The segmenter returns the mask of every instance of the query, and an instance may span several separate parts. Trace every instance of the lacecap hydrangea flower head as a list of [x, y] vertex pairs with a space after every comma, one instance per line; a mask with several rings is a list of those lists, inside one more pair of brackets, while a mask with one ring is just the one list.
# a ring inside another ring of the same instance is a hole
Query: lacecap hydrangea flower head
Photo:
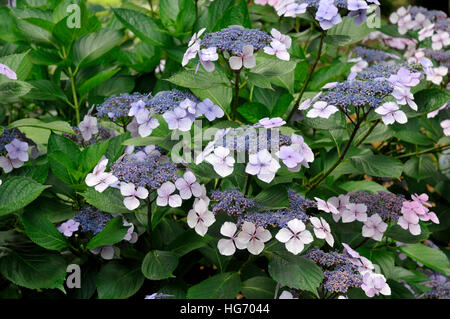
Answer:
[[272, 29], [271, 34], [255, 29], [247, 29], [241, 26], [234, 25], [217, 32], [209, 33], [205, 33], [206, 29], [202, 29], [193, 35], [188, 45], [188, 48], [183, 57], [182, 66], [186, 66], [190, 60], [198, 56], [199, 60], [197, 67], [201, 64], [207, 72], [212, 72], [215, 68], [215, 62], [222, 58], [228, 65], [231, 70], [237, 72], [243, 69], [250, 69], [256, 66], [256, 59], [254, 55], [256, 52], [264, 50], [264, 52], [270, 55], [275, 55], [282, 60], [289, 60], [290, 56], [287, 51], [291, 46], [291, 37], [281, 34], [277, 29]]

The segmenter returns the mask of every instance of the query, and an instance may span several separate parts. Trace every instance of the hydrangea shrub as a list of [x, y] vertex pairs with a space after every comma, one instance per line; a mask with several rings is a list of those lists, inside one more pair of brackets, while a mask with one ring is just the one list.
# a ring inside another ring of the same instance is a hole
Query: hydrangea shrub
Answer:
[[[235, 298], [300, 299], [419, 298], [449, 298], [450, 263], [448, 257], [450, 206], [449, 153], [450, 143], [449, 80], [450, 18], [443, 12], [410, 5], [381, 18], [378, 0], [218, 0], [214, 1], [160, 0], [157, 7], [92, 8], [84, 1], [75, 1], [82, 14], [74, 17], [65, 9], [68, 3], [49, 1], [35, 8], [29, 3], [0, 8], [0, 24], [7, 32], [0, 34], [0, 297], [11, 298], [50, 296], [89, 299]], [[74, 288], [66, 281], [68, 265], [80, 267], [82, 285]], [[7, 24], [13, 20], [19, 26], [13, 30]]]

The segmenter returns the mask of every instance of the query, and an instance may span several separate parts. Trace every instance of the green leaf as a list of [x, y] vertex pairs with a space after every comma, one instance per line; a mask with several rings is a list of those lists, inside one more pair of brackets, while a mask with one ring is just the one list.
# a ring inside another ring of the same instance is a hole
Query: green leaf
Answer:
[[123, 204], [123, 197], [118, 189], [112, 188], [108, 188], [101, 193], [97, 192], [94, 188], [88, 188], [82, 195], [88, 203], [92, 205], [102, 211], [110, 213], [130, 213], [131, 211], [126, 208]]
[[25, 229], [26, 233], [31, 240], [44, 248], [51, 250], [60, 250], [64, 248], [68, 247], [68, 242], [65, 236], [60, 232], [57, 229], [46, 217], [42, 212], [36, 211], [27, 211], [21, 215], [21, 221]]
[[420, 181], [429, 177], [433, 176], [437, 171], [437, 169], [431, 158], [428, 156], [419, 156], [417, 157], [413, 157], [408, 160], [404, 165], [404, 174], [419, 181]]
[[393, 273], [395, 265], [395, 254], [386, 250], [373, 250], [371, 256], [371, 261], [376, 264], [379, 265], [382, 271], [386, 278], [387, 279], [389, 279], [393, 277]]
[[246, 1], [240, 1], [237, 5], [231, 6], [224, 12], [212, 17], [216, 22], [214, 26], [213, 31], [217, 31], [231, 25], [239, 25], [247, 28], [251, 28], [251, 23], [249, 15]]
[[383, 177], [400, 178], [403, 168], [402, 162], [397, 159], [391, 157], [380, 155], [363, 155], [361, 156], [355, 156], [350, 159], [354, 167], [362, 173], [372, 176]]
[[265, 77], [276, 77], [284, 75], [295, 70], [296, 62], [292, 61], [284, 61], [270, 57], [258, 56], [256, 59], [256, 66], [251, 69], [252, 73], [264, 76]]
[[236, 273], [229, 272], [227, 273], [219, 274], [209, 278], [205, 280], [200, 283], [193, 286], [188, 290], [187, 295], [187, 299], [231, 299], [236, 297], [239, 292], [241, 288], [241, 281], [239, 275]]
[[294, 99], [292, 95], [290, 94], [283, 94], [277, 101], [271, 113], [271, 117], [282, 117], [287, 114], [286, 113], [291, 103]]
[[24, 177], [12, 177], [4, 181], [0, 188], [0, 216], [6, 215], [16, 211], [23, 208], [33, 201], [47, 188], [52, 187], [49, 185], [43, 185], [37, 182], [30, 178]]
[[249, 71], [248, 76], [249, 83], [258, 87], [269, 89], [272, 89], [271, 82], [269, 79], [262, 75], [250, 72]]
[[358, 42], [362, 40], [368, 36], [372, 29], [367, 26], [366, 22], [358, 26], [354, 24], [353, 18], [349, 17], [344, 17], [342, 22], [334, 26], [327, 31], [327, 36], [336, 36], [336, 35], [348, 37], [351, 39], [344, 38], [346, 39], [346, 45], [349, 45]]
[[145, 146], [153, 144], [158, 144], [164, 141], [164, 138], [162, 137], [153, 136], [149, 136], [147, 137], [140, 137], [130, 138], [124, 141], [122, 144], [126, 146], [132, 145], [133, 146]]
[[145, 279], [141, 272], [141, 268], [139, 264], [125, 264], [118, 261], [111, 261], [102, 267], [99, 273], [98, 272], [96, 283], [97, 283], [98, 299], [125, 299], [135, 294], [141, 287]]
[[114, 163], [123, 153], [125, 148], [124, 142], [129, 138], [130, 134], [129, 132], [122, 134], [114, 137], [109, 140], [109, 144], [107, 149], [104, 155], [108, 158], [110, 164]]
[[350, 36], [344, 35], [329, 35], [324, 38], [324, 42], [327, 44], [334, 46], [342, 46], [347, 45], [352, 43], [352, 39]]
[[33, 86], [33, 88], [26, 95], [24, 98], [28, 99], [45, 100], [58, 100], [58, 99], [63, 101], [68, 102], [68, 99], [62, 90], [57, 85], [50, 81], [42, 79], [43, 80], [36, 80], [27, 82]]
[[225, 112], [230, 113], [231, 111], [230, 105], [233, 97], [233, 92], [232, 88], [222, 85], [218, 85], [213, 87], [202, 89], [190, 88], [193, 94], [202, 99], [208, 98], [215, 104], [221, 107]]
[[173, 277], [172, 273], [176, 268], [178, 264], [178, 256], [172, 252], [168, 251], [153, 250], [147, 253], [143, 261], [141, 269], [145, 277], [151, 280], [160, 280], [168, 278]]
[[36, 247], [28, 251], [21, 251], [15, 250], [5, 257], [0, 258], [0, 273], [8, 280], [17, 285], [32, 289], [50, 289], [62, 287], [66, 276], [66, 270], [67, 264], [63, 257], [58, 253]]
[[414, 117], [418, 116], [423, 115], [436, 110], [441, 107], [450, 100], [450, 93], [447, 91], [434, 88], [422, 90], [414, 94], [414, 100], [418, 107], [418, 112], [411, 111], [407, 113], [408, 117]]
[[6, 82], [0, 83], [0, 97], [3, 101], [1, 102], [6, 102], [17, 101], [18, 97], [26, 95], [33, 87], [33, 86], [26, 82], [20, 81], [8, 81]]
[[257, 276], [249, 279], [243, 282], [241, 290], [244, 296], [249, 299], [272, 299], [274, 298], [276, 283], [273, 279], [263, 276]]
[[398, 225], [394, 225], [388, 229], [385, 234], [387, 236], [393, 239], [403, 243], [408, 243], [412, 244], [414, 243], [418, 243], [428, 238], [431, 232], [423, 231], [423, 229], [421, 234], [416, 236], [411, 234], [409, 231], [402, 228]]
[[394, 136], [403, 141], [414, 144], [415, 145], [419, 145], [424, 146], [433, 144], [433, 141], [420, 132], [411, 130], [407, 129], [409, 130], [402, 130], [395, 132]]
[[394, 267], [394, 268], [391, 275], [392, 279], [398, 281], [404, 280], [408, 283], [418, 283], [430, 281], [427, 275], [423, 273], [416, 270], [410, 270], [400, 267]]
[[17, 169], [14, 169], [11, 173], [10, 171], [9, 176], [20, 176], [27, 177], [31, 178], [37, 182], [43, 184], [46, 180], [48, 175], [49, 169], [48, 161], [43, 164], [39, 164], [23, 166]]
[[190, 30], [195, 21], [195, 10], [196, 10], [194, 2], [189, 0], [160, 0], [159, 4], [159, 8], [161, 21], [165, 27], [173, 33], [179, 33]]
[[116, 68], [114, 69], [110, 69], [99, 73], [83, 82], [78, 88], [79, 93], [82, 97], [86, 95], [94, 88], [113, 77], [116, 73], [120, 71], [120, 68]]
[[[7, 66], [15, 72], [17, 76], [17, 80], [23, 81], [27, 79], [32, 69], [32, 65], [30, 60], [28, 57], [29, 50], [19, 54], [13, 54], [0, 57], [0, 63]], [[8, 81], [8, 78], [4, 75], [0, 73], [0, 82]]]
[[374, 193], [378, 192], [379, 191], [387, 191], [387, 189], [381, 185], [375, 182], [367, 180], [363, 180], [361, 181], [350, 181], [339, 185], [340, 187], [348, 192], [355, 191], [368, 191]]
[[27, 119], [22, 119], [15, 121], [8, 125], [9, 129], [10, 128], [33, 127], [42, 128], [58, 132], [68, 133], [75, 134], [72, 128], [68, 122], [63, 121], [59, 121], [45, 122], [41, 120], [33, 118], [25, 118]]
[[288, 204], [287, 192], [286, 188], [282, 185], [276, 185], [263, 190], [254, 197], [255, 201], [263, 205], [265, 209], [279, 208], [284, 207]]
[[109, 221], [103, 230], [92, 238], [88, 243], [86, 247], [88, 249], [93, 249], [102, 246], [108, 245], [112, 245], [121, 241], [127, 233], [130, 226], [124, 226], [123, 222], [123, 218], [120, 216], [116, 216]]
[[109, 140], [105, 141], [94, 144], [87, 147], [80, 153], [78, 161], [79, 168], [82, 172], [86, 174], [92, 171], [97, 164], [105, 153], [107, 149], [109, 144]]
[[317, 288], [318, 288], [324, 278], [322, 270], [313, 262], [303, 257], [294, 255], [290, 253], [286, 253], [280, 254], [276, 253], [272, 253], [270, 257], [269, 266], [268, 270], [271, 277], [280, 284], [287, 287], [309, 291], [318, 296]]
[[206, 89], [218, 86], [225, 84], [228, 84], [229, 81], [225, 74], [224, 74], [217, 69], [213, 72], [207, 72], [201, 67], [196, 74], [194, 70], [183, 70], [173, 75], [166, 80], [174, 84], [182, 87], [198, 89]]
[[108, 52], [116, 46], [119, 45], [123, 38], [123, 34], [119, 31], [105, 28], [93, 33], [86, 35], [75, 41], [73, 48], [73, 55], [75, 64], [79, 67], [87, 65], [94, 61], [98, 59]]
[[77, 178], [73, 176], [76, 173], [77, 163], [79, 157], [80, 151], [75, 143], [71, 140], [61, 135], [57, 135], [52, 132], [49, 138], [48, 143], [48, 149], [47, 151], [49, 164], [52, 171], [59, 179], [67, 184], [72, 185], [77, 184]]
[[169, 250], [176, 254], [179, 258], [194, 250], [202, 247], [208, 244], [212, 239], [210, 236], [206, 235], [203, 237], [199, 236], [195, 231], [191, 230], [184, 232], [173, 241], [169, 246]]
[[254, 102], [248, 102], [241, 106], [237, 109], [238, 113], [248, 121], [251, 123], [257, 123], [260, 119], [271, 116], [270, 115], [270, 113], [266, 106], [260, 103]]
[[133, 10], [119, 8], [117, 9], [112, 9], [115, 15], [118, 19], [125, 27], [129, 29], [138, 37], [144, 41], [148, 43], [153, 45], [162, 47], [166, 46], [171, 42], [170, 38], [164, 31], [152, 18], [141, 13]]
[[450, 276], [450, 263], [448, 258], [441, 250], [432, 248], [421, 244], [411, 244], [409, 245], [399, 246], [398, 249], [403, 253], [409, 257], [419, 262], [432, 269], [440, 272], [446, 276]]
[[311, 78], [311, 82], [308, 86], [308, 91], [319, 91], [323, 85], [332, 81], [336, 81], [340, 79], [340, 77], [346, 75], [350, 69], [355, 63], [344, 63], [335, 61], [333, 64], [325, 66], [319, 69], [315, 72]]
[[210, 4], [208, 8], [207, 15], [207, 21], [205, 21], [205, 27], [206, 27], [208, 31], [216, 31], [220, 30], [220, 28], [216, 26], [220, 20], [222, 20], [223, 16], [224, 16], [228, 9], [232, 7], [234, 3], [234, 0], [224, 0], [220, 1], [215, 1]]

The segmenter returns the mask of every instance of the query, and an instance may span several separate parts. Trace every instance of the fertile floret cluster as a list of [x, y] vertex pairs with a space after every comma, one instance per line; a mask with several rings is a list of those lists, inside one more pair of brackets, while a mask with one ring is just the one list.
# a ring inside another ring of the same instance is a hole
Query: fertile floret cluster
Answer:
[[251, 210], [255, 209], [256, 205], [255, 201], [249, 198], [243, 194], [237, 189], [231, 189], [224, 191], [220, 191], [216, 190], [211, 193], [211, 200], [218, 202], [212, 206], [212, 212], [215, 214], [224, 213], [230, 216], [238, 216], [242, 214]]
[[109, 221], [111, 220], [112, 216], [111, 214], [105, 213], [99, 210], [92, 206], [85, 206], [74, 216], [73, 220], [79, 223], [80, 231], [83, 232], [89, 232], [95, 235], [101, 232]]
[[357, 192], [349, 193], [351, 203], [364, 204], [367, 208], [367, 212], [368, 216], [373, 216], [371, 215], [377, 214], [385, 220], [390, 221], [397, 221], [401, 215], [401, 211], [404, 200], [405, 202], [405, 197], [402, 195], [397, 195], [389, 192], [383, 191], [379, 191], [375, 193]]
[[111, 173], [118, 178], [120, 182], [128, 183], [132, 183], [137, 186], [155, 190], [159, 188], [163, 184], [168, 181], [175, 182], [177, 178], [177, 173], [176, 175], [177, 168], [176, 164], [170, 161], [168, 157], [157, 154], [149, 156], [142, 160], [134, 156], [125, 156], [114, 163], [111, 167]]
[[245, 221], [250, 222], [258, 226], [265, 228], [268, 226], [278, 227], [283, 228], [287, 227], [288, 222], [295, 219], [305, 222], [309, 219], [309, 215], [306, 212], [307, 209], [316, 207], [316, 202], [305, 199], [300, 195], [296, 193], [292, 190], [288, 190], [289, 208], [274, 211], [258, 212], [253, 212], [240, 216], [238, 220], [238, 225]]
[[147, 104], [151, 96], [149, 93], [148, 95], [137, 93], [129, 94], [125, 93], [118, 96], [111, 97], [107, 99], [100, 105], [96, 107], [98, 117], [103, 117], [108, 118], [114, 121], [128, 117], [129, 111], [131, 107], [131, 104], [140, 101], [142, 101]]
[[346, 254], [336, 252], [336, 251], [327, 253], [317, 248], [313, 248], [306, 253], [305, 257], [313, 261], [324, 269], [324, 280], [323, 285], [327, 291], [337, 293], [346, 293], [349, 289], [362, 287], [362, 276], [357, 267]]
[[271, 36], [265, 32], [255, 29], [247, 29], [240, 26], [230, 26], [220, 31], [212, 33], [206, 33], [200, 43], [200, 48], [209, 48], [213, 47], [217, 48], [217, 51], [221, 53], [226, 52], [232, 55], [243, 55], [243, 48], [248, 45], [251, 45], [255, 51], [261, 50], [271, 42]]

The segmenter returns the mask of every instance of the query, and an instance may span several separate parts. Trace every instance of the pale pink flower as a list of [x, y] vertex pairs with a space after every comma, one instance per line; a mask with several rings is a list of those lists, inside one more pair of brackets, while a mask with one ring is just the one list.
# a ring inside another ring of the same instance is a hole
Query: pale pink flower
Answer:
[[227, 256], [232, 256], [235, 252], [236, 248], [241, 249], [245, 249], [247, 245], [244, 245], [239, 241], [236, 233], [237, 229], [236, 225], [231, 222], [225, 222], [221, 227], [220, 232], [222, 235], [228, 237], [228, 239], [220, 239], [217, 246], [221, 254]]
[[366, 272], [363, 277], [363, 282], [361, 286], [361, 287], [364, 291], [368, 297], [373, 297], [380, 294], [385, 295], [391, 295], [391, 290], [389, 286], [386, 282], [386, 278], [381, 274], [378, 274], [370, 272]]
[[443, 129], [444, 135], [446, 136], [450, 136], [450, 120], [445, 120], [441, 122], [440, 125]]
[[144, 188], [139, 186], [136, 190], [134, 183], [123, 183], [120, 187], [120, 191], [123, 196], [125, 196], [124, 200], [123, 202], [126, 208], [130, 210], [133, 210], [139, 207], [140, 203], [138, 198], [145, 199], [148, 197], [148, 191]]
[[172, 194], [174, 193], [176, 188], [174, 184], [172, 182], [168, 181], [164, 183], [163, 183], [157, 191], [158, 195], [157, 200], [156, 202], [158, 206], [165, 206], [169, 205], [171, 207], [180, 207], [182, 203], [182, 198], [177, 194]]
[[376, 113], [381, 115], [382, 116], [382, 120], [385, 125], [393, 124], [393, 123], [397, 122], [401, 124], [405, 124], [408, 120], [406, 114], [402, 111], [401, 111], [399, 107], [396, 103], [392, 102], [386, 102], [375, 110]]
[[329, 225], [324, 218], [320, 217], [320, 219], [316, 217], [310, 217], [309, 221], [310, 221], [314, 228], [314, 232], [317, 238], [321, 239], [325, 239], [327, 243], [331, 246], [335, 245], [334, 244], [334, 239], [331, 233], [331, 230]]
[[244, 45], [242, 55], [238, 56], [234, 56], [230, 57], [229, 62], [231, 69], [235, 70], [239, 70], [243, 67], [250, 69], [256, 66], [256, 59], [254, 55], [253, 56], [254, 50], [254, 49], [252, 45]]
[[287, 227], [280, 229], [276, 236], [277, 240], [283, 243], [285, 243], [286, 249], [295, 255], [299, 254], [304, 249], [304, 245], [313, 242], [313, 238], [311, 233], [306, 229], [305, 225], [302, 221], [297, 219], [293, 219], [287, 223]]
[[245, 221], [242, 226], [242, 229], [238, 236], [239, 245], [243, 246], [246, 245], [247, 250], [254, 255], [258, 255], [263, 251], [265, 242], [269, 241], [272, 237], [271, 233], [267, 230], [262, 227], [257, 227], [252, 223]]
[[381, 217], [377, 214], [375, 214], [371, 216], [366, 220], [362, 229], [362, 236], [371, 238], [377, 241], [381, 241], [383, 235], [387, 228], [387, 224], [382, 221]]
[[313, 108], [307, 113], [306, 117], [313, 118], [319, 117], [322, 118], [328, 119], [330, 116], [338, 111], [338, 108], [333, 105], [331, 105], [326, 102], [322, 101], [318, 101], [313, 104]]
[[206, 233], [209, 227], [215, 222], [215, 218], [213, 213], [208, 210], [208, 204], [201, 199], [197, 199], [194, 203], [194, 207], [189, 212], [187, 218], [187, 222], [190, 228], [194, 228], [199, 235], [203, 237]]
[[337, 214], [339, 214], [339, 210], [333, 204], [329, 199], [328, 202], [326, 202], [320, 198], [314, 197], [317, 203], [317, 207], [318, 209], [328, 213]]
[[367, 221], [367, 206], [363, 204], [362, 204], [348, 203], [342, 213], [342, 222], [344, 223], [348, 223], [352, 222], [356, 220], [363, 222]]
[[195, 197], [199, 197], [202, 193], [202, 190], [200, 185], [196, 180], [196, 178], [194, 174], [190, 171], [186, 171], [186, 172], [183, 177], [176, 180], [175, 185], [178, 190], [179, 190], [181, 198], [184, 199], [188, 199], [192, 197], [193, 194]]
[[222, 177], [225, 177], [232, 174], [234, 167], [235, 160], [230, 154], [230, 150], [221, 146], [214, 149], [213, 153], [205, 157], [205, 160], [210, 163], [213, 167], [216, 173]]

